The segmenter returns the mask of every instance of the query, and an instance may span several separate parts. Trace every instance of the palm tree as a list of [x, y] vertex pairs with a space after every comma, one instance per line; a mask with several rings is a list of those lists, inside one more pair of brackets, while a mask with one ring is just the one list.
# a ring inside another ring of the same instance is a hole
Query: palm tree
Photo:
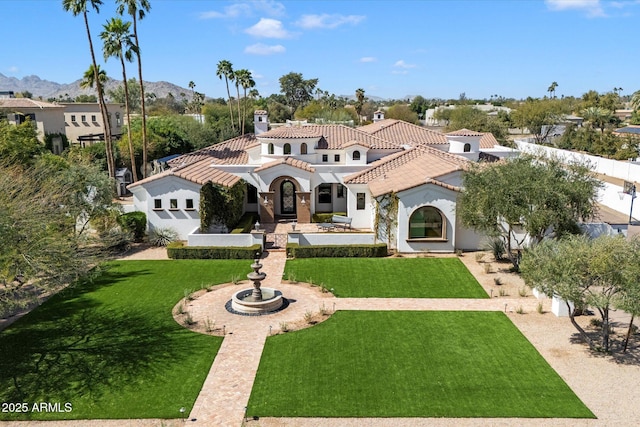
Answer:
[[365, 90], [361, 88], [358, 88], [355, 93], [356, 97], [356, 100], [355, 109], [358, 115], [359, 121], [360, 125], [362, 121], [361, 117], [361, 113], [363, 108], [365, 96]]
[[[99, 68], [96, 61], [87, 14], [89, 7], [99, 13], [99, 6], [102, 5], [102, 0], [63, 0], [63, 10], [70, 12], [75, 16], [82, 14], [84, 19], [90, 50], [94, 75], [93, 82], [99, 82], [100, 78], [98, 74]], [[104, 97], [103, 89], [101, 85], [96, 85], [98, 97], [103, 123], [103, 129], [105, 141], [105, 147], [107, 162], [108, 173], [111, 178], [115, 178], [115, 162], [112, 143], [110, 121]]]
[[592, 106], [582, 110], [581, 114], [586, 121], [590, 123], [591, 127], [598, 127], [603, 133], [607, 123], [609, 123], [612, 117], [612, 113], [608, 109], [597, 107]]
[[259, 92], [257, 89], [253, 88], [248, 92], [248, 96], [254, 100], [259, 98], [260, 96]]
[[119, 18], [113, 18], [104, 25], [104, 31], [99, 35], [103, 41], [103, 50], [105, 61], [111, 57], [115, 57], [119, 58], [122, 66], [123, 82], [125, 94], [125, 107], [127, 118], [127, 132], [132, 173], [134, 183], [138, 178], [132, 139], [128, 88], [125, 61], [132, 62], [134, 53], [137, 53], [137, 47], [132, 39], [133, 35], [130, 32], [131, 22], [124, 22]]
[[558, 83], [554, 81], [552, 83], [547, 90], [549, 92], [550, 96], [550, 98], [554, 98], [555, 96], [555, 90], [558, 86]]
[[633, 93], [631, 99], [631, 106], [635, 112], [636, 111], [639, 109], [640, 109], [640, 90]]
[[242, 122], [241, 129], [241, 134], [244, 134], [245, 130], [244, 131], [246, 115], [247, 93], [247, 89], [255, 87], [255, 82], [253, 79], [250, 70], [242, 69], [235, 72], [236, 82], [242, 86], [244, 91], [243, 104]]
[[224, 77], [228, 96], [228, 102], [230, 113], [232, 129], [236, 130], [235, 129], [232, 106], [231, 105], [231, 100], [229, 86], [229, 80], [233, 80], [233, 70], [232, 63], [227, 60], [221, 60], [217, 65], [216, 75], [221, 79]]
[[142, 122], [142, 174], [143, 178], [147, 176], [148, 149], [145, 98], [142, 70], [142, 67], [139, 42], [137, 30], [137, 19], [142, 20], [151, 8], [150, 4], [148, 0], [116, 0], [118, 14], [123, 15], [126, 9], [128, 14], [131, 15], [133, 24], [133, 34], [135, 42], [138, 69], [138, 73], [140, 88], [140, 95]]

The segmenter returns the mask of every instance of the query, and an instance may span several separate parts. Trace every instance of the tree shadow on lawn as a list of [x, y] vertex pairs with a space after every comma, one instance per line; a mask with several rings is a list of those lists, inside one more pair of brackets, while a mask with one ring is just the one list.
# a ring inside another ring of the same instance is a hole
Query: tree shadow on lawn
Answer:
[[0, 394], [5, 402], [39, 401], [43, 398], [72, 402], [82, 395], [97, 400], [107, 389], [123, 387], [158, 373], [166, 362], [174, 359], [183, 349], [179, 349], [176, 331], [161, 325], [151, 324], [144, 316], [133, 313], [125, 314], [116, 310], [97, 310], [92, 307], [79, 307], [75, 314], [44, 325], [36, 324], [15, 330], [9, 329], [0, 341], [2, 359], [0, 363], [0, 386], [6, 390]]
[[[166, 372], [188, 362], [191, 339], [193, 334], [177, 325], [168, 313], [165, 320], [156, 313], [149, 313], [128, 303], [127, 299], [135, 300], [135, 295], [121, 294], [121, 300], [106, 303], [90, 296], [91, 292], [141, 274], [150, 274], [144, 270], [125, 274], [105, 272], [95, 281], [79, 285], [59, 294], [0, 334], [0, 402], [34, 402], [41, 401], [80, 402], [90, 407], [102, 397], [109, 401], [106, 406], [119, 406], [117, 399], [134, 399], [136, 385], [140, 388], [157, 390]], [[31, 418], [30, 414], [21, 414], [25, 418]], [[90, 409], [78, 411], [86, 414]]]
[[[589, 349], [588, 345], [577, 332], [571, 335], [570, 340], [571, 344], [577, 344], [584, 345], [586, 349], [592, 357], [607, 358], [618, 364], [640, 366], [640, 335], [636, 333], [631, 335], [629, 341], [626, 352], [623, 352], [625, 338], [626, 338], [626, 325], [615, 322], [611, 322], [611, 326], [616, 328], [617, 333], [610, 335], [609, 347], [611, 348], [609, 352], [599, 351]], [[601, 330], [587, 329], [586, 334], [598, 345], [602, 344]]]

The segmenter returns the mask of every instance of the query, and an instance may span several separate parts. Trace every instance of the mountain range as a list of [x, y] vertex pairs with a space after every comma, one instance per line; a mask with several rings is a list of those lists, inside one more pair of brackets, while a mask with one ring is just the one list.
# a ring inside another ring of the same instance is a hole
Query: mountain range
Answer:
[[[69, 84], [62, 84], [42, 79], [35, 75], [26, 76], [20, 79], [13, 77], [8, 77], [0, 73], [0, 91], [13, 91], [15, 94], [26, 91], [31, 92], [32, 98], [46, 100], [50, 98], [74, 98], [82, 94], [92, 95], [97, 93], [94, 89], [82, 89], [80, 86], [81, 78]], [[165, 98], [170, 92], [179, 100], [183, 93], [187, 99], [190, 99], [192, 94], [191, 90], [179, 86], [165, 81], [157, 82], [144, 82], [146, 94], [153, 93], [159, 98]], [[105, 86], [106, 91], [113, 90], [122, 84], [122, 81], [109, 78]]]

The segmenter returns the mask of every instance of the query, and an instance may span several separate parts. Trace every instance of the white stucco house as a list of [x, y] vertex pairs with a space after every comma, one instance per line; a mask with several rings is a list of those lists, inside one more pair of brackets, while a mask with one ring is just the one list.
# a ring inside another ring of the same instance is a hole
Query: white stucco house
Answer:
[[498, 145], [493, 135], [465, 130], [444, 134], [401, 121], [381, 118], [373, 124], [356, 128], [333, 124], [322, 125], [299, 123], [269, 128], [267, 111], [255, 111], [255, 133], [243, 135], [170, 160], [169, 169], [127, 186], [133, 194], [135, 209], [147, 213], [149, 229], [171, 228], [177, 231], [182, 240], [199, 229], [199, 210], [200, 188], [207, 182], [228, 186], [244, 181], [247, 187], [243, 210], [258, 213], [262, 224], [283, 220], [295, 220], [299, 223], [309, 223], [314, 213], [342, 212], [352, 219], [353, 229], [373, 230], [379, 198], [392, 193], [397, 195], [398, 209], [394, 241], [389, 244], [401, 252], [433, 251], [438, 252], [451, 252], [457, 249], [478, 249], [482, 237], [461, 226], [456, 215], [456, 203], [462, 181], [462, 173], [468, 163], [486, 156], [503, 157], [514, 153]]

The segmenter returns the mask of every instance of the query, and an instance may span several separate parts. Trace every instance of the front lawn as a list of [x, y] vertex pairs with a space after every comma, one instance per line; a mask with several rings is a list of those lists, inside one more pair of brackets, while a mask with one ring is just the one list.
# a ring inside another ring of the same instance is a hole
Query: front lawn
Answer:
[[[104, 273], [91, 283], [86, 283], [57, 295], [0, 334], [0, 402], [26, 402], [29, 409], [26, 414], [0, 412], [0, 419], [84, 419], [107, 418], [173, 418], [181, 416], [180, 408], [184, 407], [188, 415], [195, 401], [221, 343], [221, 338], [193, 333], [178, 325], [172, 317], [171, 309], [184, 295], [185, 289], [197, 290], [204, 284], [229, 282], [232, 276], [250, 271], [246, 260], [175, 260], [171, 261], [120, 261], [107, 264]], [[33, 412], [33, 404], [52, 403], [52, 408], [62, 408], [63, 412]]]
[[334, 289], [333, 293], [339, 297], [364, 298], [368, 297], [399, 298], [488, 298], [487, 294], [478, 282], [458, 258], [386, 258], [382, 259], [360, 258], [311, 258], [286, 261], [285, 279], [293, 279], [303, 282], [308, 282]]
[[593, 418], [595, 417], [502, 312], [469, 312], [339, 311], [328, 320], [310, 329], [268, 337], [248, 406], [248, 415], [262, 417], [458, 417]]

